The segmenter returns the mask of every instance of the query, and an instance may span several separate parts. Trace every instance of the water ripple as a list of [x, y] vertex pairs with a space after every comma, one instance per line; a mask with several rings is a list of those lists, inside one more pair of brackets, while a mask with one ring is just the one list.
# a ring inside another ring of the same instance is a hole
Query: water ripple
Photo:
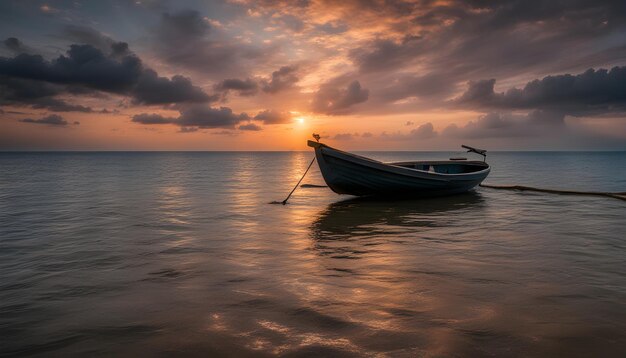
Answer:
[[[615, 200], [482, 190], [463, 195], [437, 199], [392, 201], [343, 198], [324, 188], [300, 188], [286, 206], [265, 204], [285, 197], [310, 161], [311, 153], [0, 153], [0, 355], [81, 356], [197, 355], [202, 356], [553, 356], [620, 356], [626, 349], [626, 243], [626, 205]], [[497, 153], [489, 155], [493, 170], [487, 181], [496, 184], [518, 184], [580, 190], [625, 191], [626, 153]], [[363, 153], [379, 159], [397, 161], [450, 156], [446, 153]], [[321, 173], [314, 169], [305, 182], [322, 185]]]

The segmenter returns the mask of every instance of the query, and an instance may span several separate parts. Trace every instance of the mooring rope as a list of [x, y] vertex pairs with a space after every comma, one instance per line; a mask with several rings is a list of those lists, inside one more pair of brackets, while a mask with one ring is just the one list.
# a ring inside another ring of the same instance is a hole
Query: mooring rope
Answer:
[[270, 204], [279, 204], [286, 205], [287, 202], [291, 196], [295, 191], [298, 187], [308, 172], [314, 162], [316, 158], [314, 157], [308, 166], [306, 170], [303, 175], [289, 194], [286, 199], [281, 202], [275, 201], [270, 202]]
[[582, 191], [564, 190], [550, 189], [540, 188], [518, 185], [500, 185], [480, 184], [481, 187], [489, 188], [494, 189], [515, 190], [522, 191], [531, 191], [549, 193], [565, 195], [577, 195], [596, 196], [600, 196], [609, 197], [621, 200], [626, 200], [626, 192], [604, 192]]

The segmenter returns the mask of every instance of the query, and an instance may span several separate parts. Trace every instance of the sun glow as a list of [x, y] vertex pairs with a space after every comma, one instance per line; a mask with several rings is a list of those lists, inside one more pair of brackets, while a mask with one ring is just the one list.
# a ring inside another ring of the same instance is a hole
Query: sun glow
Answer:
[[305, 118], [303, 117], [297, 117], [296, 119], [295, 117], [296, 122], [298, 122], [300, 124], [304, 124], [305, 120]]

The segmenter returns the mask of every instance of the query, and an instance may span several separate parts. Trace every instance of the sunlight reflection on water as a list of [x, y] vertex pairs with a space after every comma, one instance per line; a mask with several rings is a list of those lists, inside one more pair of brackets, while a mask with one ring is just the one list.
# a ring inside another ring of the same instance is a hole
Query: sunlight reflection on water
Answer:
[[[313, 153], [102, 153], [0, 154], [0, 347], [4, 354], [205, 355], [377, 355], [404, 356], [565, 355], [570, 356], [615, 355], [626, 350], [626, 290], [624, 224], [625, 204], [616, 200], [481, 190], [463, 195], [436, 199], [392, 201], [352, 199], [335, 195], [326, 188], [300, 188], [286, 206], [266, 204], [284, 198], [307, 167]], [[626, 184], [626, 154], [618, 153], [492, 153], [490, 183], [623, 191]], [[370, 153], [382, 161], [447, 157], [449, 153], [402, 153]], [[320, 174], [315, 169], [304, 183], [323, 184]]]

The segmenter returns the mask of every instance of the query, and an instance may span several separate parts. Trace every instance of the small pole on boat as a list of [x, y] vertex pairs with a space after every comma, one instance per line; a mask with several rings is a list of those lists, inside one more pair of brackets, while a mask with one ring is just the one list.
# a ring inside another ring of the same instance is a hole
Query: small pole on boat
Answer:
[[463, 148], [468, 149], [467, 153], [468, 152], [472, 152], [483, 156], [483, 160], [485, 163], [486, 159], [486, 155], [487, 151], [483, 149], [480, 149], [472, 147], [466, 145], [462, 145]]

